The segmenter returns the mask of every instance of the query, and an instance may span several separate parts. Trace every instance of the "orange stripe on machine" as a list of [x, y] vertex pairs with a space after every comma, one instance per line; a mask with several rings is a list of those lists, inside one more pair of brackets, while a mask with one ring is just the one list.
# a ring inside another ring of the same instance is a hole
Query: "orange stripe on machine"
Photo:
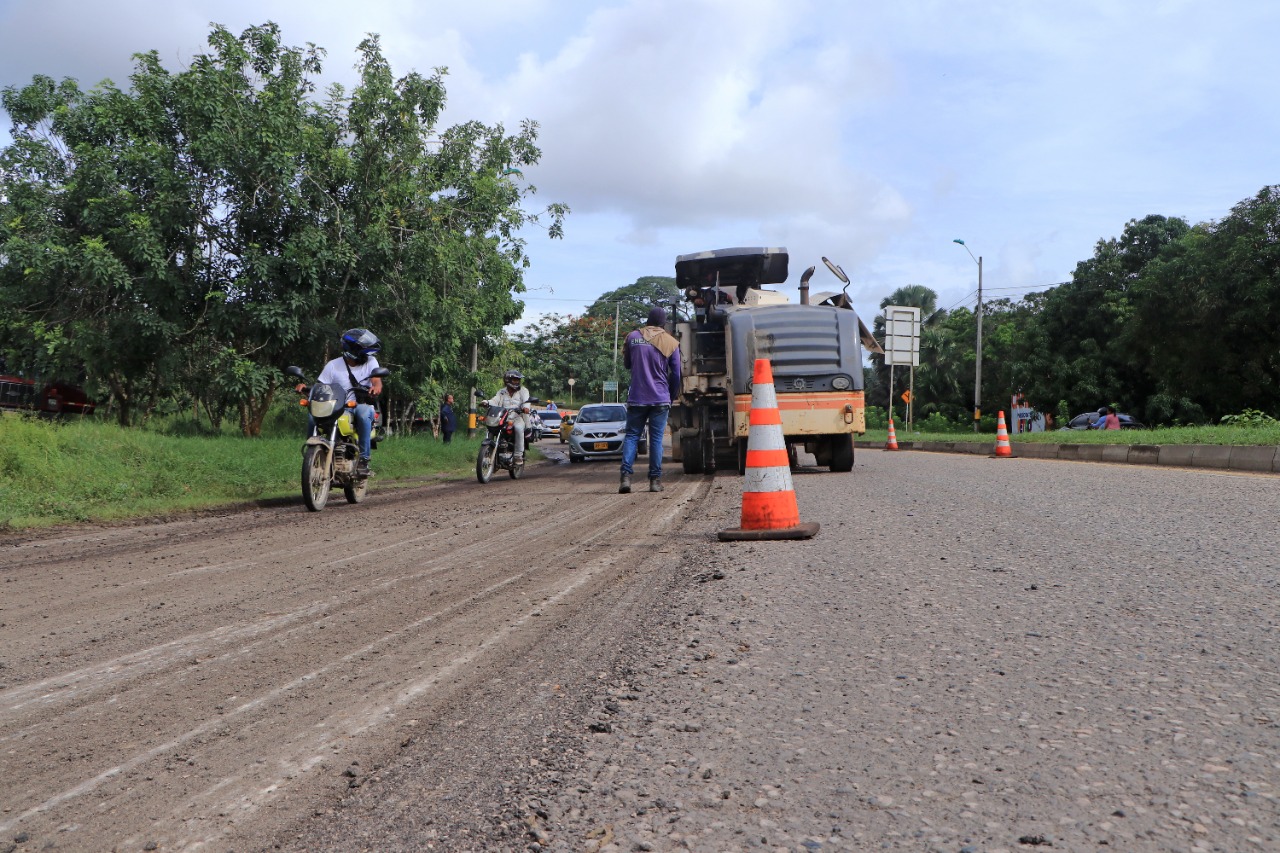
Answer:
[[[861, 408], [864, 402], [864, 395], [859, 392], [848, 394], [825, 393], [819, 394], [786, 394], [778, 395], [776, 405], [779, 410], [797, 410], [842, 409], [847, 405], [853, 404], [857, 408]], [[734, 408], [736, 413], [748, 413], [751, 409], [751, 395], [735, 395]]]

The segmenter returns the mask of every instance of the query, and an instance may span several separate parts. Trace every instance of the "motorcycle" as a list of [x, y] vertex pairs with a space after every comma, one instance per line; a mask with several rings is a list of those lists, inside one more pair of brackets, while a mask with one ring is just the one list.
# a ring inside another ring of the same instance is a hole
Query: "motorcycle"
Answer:
[[[306, 401], [300, 401], [308, 408], [316, 426], [304, 445], [301, 484], [304, 501], [309, 511], [319, 512], [325, 507], [332, 487], [336, 485], [342, 488], [347, 501], [353, 504], [360, 503], [367, 494], [368, 477], [358, 476], [359, 441], [352, 413], [356, 402], [345, 402], [346, 394], [340, 386], [317, 382], [311, 385]], [[381, 424], [381, 414], [375, 406], [370, 445], [376, 448]], [[289, 365], [286, 373], [309, 385], [301, 368]], [[380, 366], [371, 373], [375, 377], [384, 377], [390, 373], [389, 369]]]
[[[520, 479], [524, 472], [524, 464], [523, 460], [517, 464], [514, 460], [515, 440], [514, 418], [520, 414], [520, 408], [504, 408], [493, 406], [487, 408], [484, 418], [484, 423], [487, 433], [481, 444], [477, 455], [476, 470], [477, 479], [482, 484], [488, 484], [496, 469], [506, 469], [511, 479]], [[527, 402], [531, 405], [539, 405], [541, 400], [531, 399]]]

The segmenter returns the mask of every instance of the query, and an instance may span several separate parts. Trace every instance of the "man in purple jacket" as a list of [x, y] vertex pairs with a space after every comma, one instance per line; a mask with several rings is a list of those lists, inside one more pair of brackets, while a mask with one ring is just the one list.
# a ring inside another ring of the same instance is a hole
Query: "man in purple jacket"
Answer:
[[664, 491], [661, 481], [664, 432], [670, 407], [679, 391], [682, 376], [679, 343], [665, 328], [667, 316], [663, 307], [654, 306], [649, 313], [646, 325], [626, 336], [624, 350], [624, 365], [631, 373], [626, 432], [622, 448], [621, 476], [619, 493], [626, 494], [631, 492], [631, 477], [641, 434], [648, 426], [649, 469], [649, 490], [654, 493]]

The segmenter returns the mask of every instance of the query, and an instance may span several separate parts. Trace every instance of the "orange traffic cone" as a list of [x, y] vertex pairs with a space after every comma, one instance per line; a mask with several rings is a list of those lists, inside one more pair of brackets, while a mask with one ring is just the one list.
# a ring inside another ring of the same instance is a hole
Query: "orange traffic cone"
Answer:
[[1012, 458], [1013, 456], [1011, 447], [1006, 427], [1003, 410], [998, 413], [997, 430], [997, 438], [995, 450], [993, 456], [997, 458]]
[[770, 363], [767, 359], [756, 359], [754, 367], [752, 397], [740, 528], [720, 530], [718, 536], [722, 541], [744, 540], [803, 539], [813, 537], [819, 530], [818, 523], [801, 523], [799, 516]]
[[888, 438], [884, 449], [890, 451], [897, 451], [899, 448], [897, 443], [894, 425], [892, 418], [890, 418], [888, 424]]

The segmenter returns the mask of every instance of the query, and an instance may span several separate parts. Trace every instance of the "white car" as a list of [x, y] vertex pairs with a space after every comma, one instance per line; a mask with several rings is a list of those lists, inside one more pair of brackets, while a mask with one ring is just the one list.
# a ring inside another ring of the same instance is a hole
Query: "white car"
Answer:
[[558, 436], [561, 423], [562, 417], [559, 411], [538, 410], [533, 413], [533, 417], [537, 419], [541, 422], [542, 428], [541, 434], [543, 437], [550, 436]]
[[[626, 429], [627, 406], [619, 403], [587, 404], [581, 408], [569, 436], [569, 460], [574, 463], [582, 462], [588, 459], [622, 459], [622, 445]], [[642, 434], [639, 441], [638, 455], [647, 455], [647, 434]]]

